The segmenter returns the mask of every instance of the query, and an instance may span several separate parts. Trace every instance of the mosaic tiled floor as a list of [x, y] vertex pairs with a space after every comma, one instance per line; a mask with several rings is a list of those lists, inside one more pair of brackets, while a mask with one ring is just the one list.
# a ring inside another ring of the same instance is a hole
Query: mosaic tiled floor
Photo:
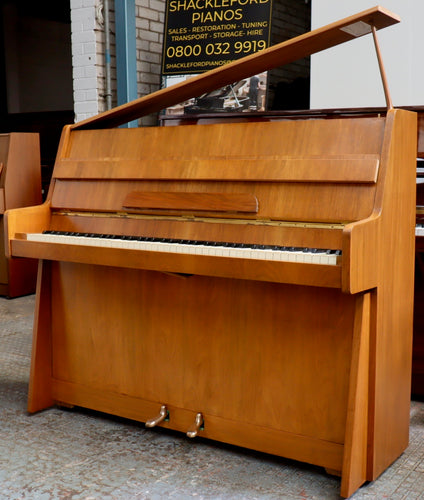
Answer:
[[[0, 500], [75, 500], [190, 499], [315, 499], [330, 500], [339, 498], [340, 479], [326, 475], [322, 469], [225, 445], [199, 441], [193, 442], [179, 434], [157, 430], [146, 430], [143, 425], [81, 410], [63, 410], [54, 408], [31, 416], [26, 413], [26, 402], [34, 296], [10, 300], [0, 298]], [[410, 444], [405, 453], [376, 481], [363, 487], [353, 495], [352, 499], [399, 500], [424, 499], [424, 403], [412, 402]]]

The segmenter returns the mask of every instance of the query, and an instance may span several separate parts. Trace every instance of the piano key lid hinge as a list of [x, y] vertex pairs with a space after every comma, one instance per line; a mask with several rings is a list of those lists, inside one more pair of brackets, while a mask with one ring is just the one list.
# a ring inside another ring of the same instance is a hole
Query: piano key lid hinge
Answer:
[[265, 218], [242, 218], [200, 217], [192, 215], [178, 215], [173, 216], [169, 215], [165, 216], [158, 215], [132, 214], [121, 212], [85, 212], [77, 211], [61, 210], [54, 213], [58, 216], [65, 216], [95, 218], [109, 218], [132, 219], [162, 221], [197, 222], [215, 224], [224, 224], [266, 226], [285, 227], [296, 227], [320, 229], [331, 229], [338, 230], [343, 229], [346, 224], [351, 221], [335, 222], [314, 222], [302, 221], [276, 220]]

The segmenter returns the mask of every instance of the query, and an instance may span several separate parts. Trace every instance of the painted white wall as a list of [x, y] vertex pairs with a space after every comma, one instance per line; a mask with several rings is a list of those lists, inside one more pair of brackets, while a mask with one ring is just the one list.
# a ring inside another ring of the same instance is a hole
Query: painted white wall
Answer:
[[[356, 0], [312, 0], [311, 30], [369, 8], [378, 4], [400, 16], [402, 22], [377, 32], [387, 76], [388, 84], [394, 106], [424, 105], [424, 66], [422, 62], [424, 49], [424, 30], [422, 24], [424, 17], [424, 0]], [[311, 56], [311, 109], [385, 106], [385, 99], [371, 34]]]

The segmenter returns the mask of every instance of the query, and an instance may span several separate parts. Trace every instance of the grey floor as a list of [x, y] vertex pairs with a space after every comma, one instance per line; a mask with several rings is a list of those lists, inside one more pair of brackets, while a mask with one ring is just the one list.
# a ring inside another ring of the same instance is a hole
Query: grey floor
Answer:
[[[34, 295], [11, 300], [0, 298], [0, 499], [63, 499], [184, 499], [337, 499], [340, 485], [339, 479], [328, 475], [320, 468], [217, 443], [190, 440], [179, 434], [157, 430], [147, 430], [140, 424], [78, 409], [68, 410], [53, 408], [30, 416], [25, 410], [29, 372]], [[353, 495], [353, 499], [424, 499], [424, 403], [413, 401], [411, 405], [410, 445], [403, 455], [375, 482], [365, 485]]]

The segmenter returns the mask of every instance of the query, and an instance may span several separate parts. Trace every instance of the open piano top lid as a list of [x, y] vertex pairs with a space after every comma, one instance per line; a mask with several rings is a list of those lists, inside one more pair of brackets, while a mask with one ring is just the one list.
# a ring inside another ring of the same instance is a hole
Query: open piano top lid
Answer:
[[[112, 128], [121, 125], [149, 114], [154, 113], [188, 99], [219, 88], [255, 74], [278, 67], [367, 34], [373, 33], [375, 42], [375, 31], [400, 22], [400, 17], [379, 5], [351, 16], [270, 47], [199, 75], [192, 77], [185, 81], [157, 91], [84, 120], [70, 126], [71, 130]], [[380, 68], [384, 86], [386, 91], [384, 71], [379, 57]], [[379, 56], [379, 49], [376, 43], [377, 56]]]

